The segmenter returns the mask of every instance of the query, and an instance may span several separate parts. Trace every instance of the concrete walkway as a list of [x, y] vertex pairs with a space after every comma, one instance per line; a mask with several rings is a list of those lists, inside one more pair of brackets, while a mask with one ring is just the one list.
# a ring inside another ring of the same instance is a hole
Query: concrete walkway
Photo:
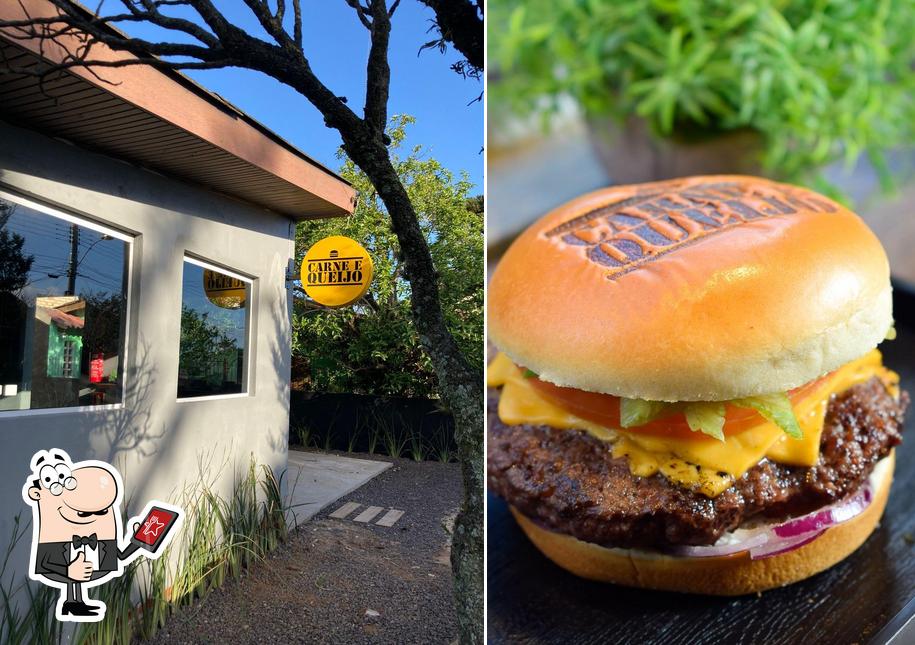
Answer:
[[390, 462], [359, 459], [326, 453], [289, 450], [288, 471], [286, 475], [287, 493], [290, 497], [290, 510], [286, 517], [290, 527], [303, 524], [325, 507], [360, 487], [391, 466]]

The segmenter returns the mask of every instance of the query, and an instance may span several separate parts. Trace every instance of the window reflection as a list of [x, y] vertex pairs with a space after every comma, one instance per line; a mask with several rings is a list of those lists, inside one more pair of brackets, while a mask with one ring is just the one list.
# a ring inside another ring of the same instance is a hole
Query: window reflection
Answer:
[[246, 391], [245, 357], [248, 303], [250, 294], [250, 283], [219, 271], [186, 261], [184, 265], [181, 318], [181, 332], [177, 396], [181, 398], [242, 393]]
[[54, 408], [119, 403], [122, 399], [122, 358], [124, 351], [128, 243], [120, 238], [56, 216], [11, 197], [0, 197], [0, 411]]

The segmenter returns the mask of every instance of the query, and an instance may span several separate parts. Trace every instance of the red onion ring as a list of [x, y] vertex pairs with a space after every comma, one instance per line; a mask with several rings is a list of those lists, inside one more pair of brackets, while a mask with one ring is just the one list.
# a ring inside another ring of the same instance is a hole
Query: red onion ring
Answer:
[[829, 527], [851, 519], [862, 512], [871, 503], [871, 491], [869, 486], [865, 484], [857, 493], [845, 500], [801, 517], [794, 518], [776, 526], [772, 529], [777, 537], [791, 537]]
[[761, 559], [789, 552], [798, 548], [818, 538], [827, 529], [822, 529], [790, 538], [773, 539], [763, 545], [758, 549], [750, 548], [750, 557], [754, 560]]
[[744, 530], [738, 529], [742, 539], [726, 544], [680, 547], [669, 551], [673, 555], [687, 557], [718, 557], [749, 552], [751, 559], [760, 559], [788, 552], [809, 543], [821, 535], [826, 529], [850, 520], [860, 514], [870, 505], [873, 496], [869, 478], [853, 495], [846, 499], [804, 515], [790, 519], [775, 525], [769, 525], [754, 529]]

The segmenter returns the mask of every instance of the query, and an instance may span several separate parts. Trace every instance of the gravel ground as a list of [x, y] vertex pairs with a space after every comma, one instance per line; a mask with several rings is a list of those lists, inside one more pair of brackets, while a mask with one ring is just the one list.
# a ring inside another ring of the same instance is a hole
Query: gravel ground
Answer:
[[[453, 607], [447, 529], [460, 503], [461, 486], [459, 465], [404, 460], [356, 454], [348, 456], [391, 460], [393, 467], [330, 506], [290, 535], [289, 540], [238, 580], [230, 581], [197, 604], [176, 613], [150, 643], [261, 643], [284, 642], [311, 643], [452, 643], [458, 635]], [[351, 517], [341, 520], [327, 517], [346, 501], [403, 510], [406, 514], [391, 528], [353, 522]]]

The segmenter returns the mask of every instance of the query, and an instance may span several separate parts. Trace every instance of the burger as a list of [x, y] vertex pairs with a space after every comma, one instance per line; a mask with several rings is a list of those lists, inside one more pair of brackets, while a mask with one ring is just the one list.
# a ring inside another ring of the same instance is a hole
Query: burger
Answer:
[[875, 530], [887, 501], [908, 398], [875, 347], [894, 336], [888, 261], [879, 241], [858, 216], [826, 197], [798, 187], [746, 176], [704, 176], [601, 190], [572, 201], [539, 219], [508, 248], [492, 275], [488, 293], [488, 333], [497, 351], [488, 368], [488, 486], [506, 501], [523, 532], [551, 561], [581, 577], [636, 587], [720, 595], [748, 594], [806, 579], [848, 557]]

